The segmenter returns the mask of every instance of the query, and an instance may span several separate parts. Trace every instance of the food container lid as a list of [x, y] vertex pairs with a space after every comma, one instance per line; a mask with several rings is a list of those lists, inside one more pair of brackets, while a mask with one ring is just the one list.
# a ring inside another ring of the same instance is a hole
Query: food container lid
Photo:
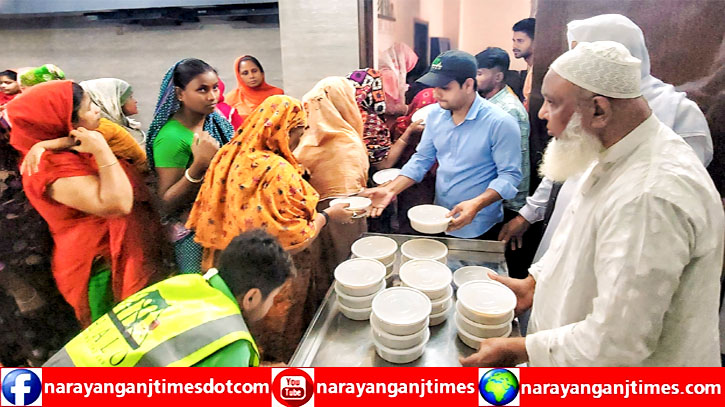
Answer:
[[419, 323], [425, 320], [430, 314], [432, 307], [430, 299], [424, 294], [418, 290], [406, 287], [393, 287], [383, 291], [374, 298], [372, 304], [373, 311], [378, 319], [383, 322], [393, 325], [405, 326]]
[[337, 266], [334, 272], [335, 279], [344, 286], [355, 288], [363, 288], [378, 284], [385, 278], [386, 272], [385, 266], [377, 260], [362, 258], [356, 258], [344, 262]]
[[444, 289], [449, 286], [452, 280], [452, 274], [450, 270], [446, 265], [434, 260], [411, 260], [402, 265], [399, 272], [399, 276], [402, 282], [408, 286], [414, 288], [424, 291], [435, 291]]

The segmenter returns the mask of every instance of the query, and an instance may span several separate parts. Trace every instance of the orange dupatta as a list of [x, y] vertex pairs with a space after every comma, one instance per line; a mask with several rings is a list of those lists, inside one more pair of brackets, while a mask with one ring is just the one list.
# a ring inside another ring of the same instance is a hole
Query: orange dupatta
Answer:
[[229, 242], [240, 233], [255, 229], [262, 229], [278, 239], [281, 245], [288, 250], [296, 248], [315, 235], [314, 218], [319, 197], [316, 191], [302, 177], [303, 171], [289, 149], [289, 133], [292, 128], [306, 125], [305, 113], [300, 102], [288, 96], [276, 95], [267, 99], [250, 115], [237, 135], [217, 152], [210, 165], [186, 225], [196, 232], [195, 240], [204, 247], [203, 268], [212, 267], [215, 251], [225, 249]]
[[284, 93], [282, 89], [270, 85], [265, 81], [257, 87], [253, 88], [248, 87], [244, 82], [239, 71], [239, 67], [242, 59], [248, 55], [243, 55], [236, 59], [234, 63], [234, 70], [238, 87], [224, 95], [225, 102], [233, 107], [239, 115], [245, 118], [249, 115], [267, 98], [274, 95], [280, 95]]
[[359, 192], [367, 185], [369, 162], [367, 150], [362, 138], [363, 124], [362, 117], [355, 98], [355, 90], [350, 80], [342, 77], [330, 77], [320, 81], [316, 86], [303, 97], [304, 106], [308, 116], [309, 127], [301, 138], [299, 146], [295, 149], [294, 154], [302, 165], [310, 172], [312, 185], [320, 194], [322, 198], [341, 195], [348, 195]]

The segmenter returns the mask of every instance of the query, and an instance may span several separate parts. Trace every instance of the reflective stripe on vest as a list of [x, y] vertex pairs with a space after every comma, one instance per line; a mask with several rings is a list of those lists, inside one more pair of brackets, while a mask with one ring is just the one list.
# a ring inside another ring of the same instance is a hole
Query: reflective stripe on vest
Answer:
[[226, 296], [222, 291], [211, 286], [200, 274], [186, 274], [171, 278], [151, 286], [127, 298], [71, 341], [43, 366], [191, 366], [237, 340], [245, 340], [252, 344], [254, 351], [251, 365], [258, 365], [258, 350], [235, 301]]

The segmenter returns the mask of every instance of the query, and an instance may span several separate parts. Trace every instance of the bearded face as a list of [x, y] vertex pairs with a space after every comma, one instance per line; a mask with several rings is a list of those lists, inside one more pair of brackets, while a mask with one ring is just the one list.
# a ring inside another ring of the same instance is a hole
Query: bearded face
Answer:
[[582, 123], [582, 115], [576, 111], [571, 117], [560, 137], [551, 139], [544, 153], [543, 160], [539, 170], [539, 174], [556, 182], [563, 182], [568, 178], [584, 171], [598, 156], [604, 149], [602, 143], [595, 134], [583, 128]]

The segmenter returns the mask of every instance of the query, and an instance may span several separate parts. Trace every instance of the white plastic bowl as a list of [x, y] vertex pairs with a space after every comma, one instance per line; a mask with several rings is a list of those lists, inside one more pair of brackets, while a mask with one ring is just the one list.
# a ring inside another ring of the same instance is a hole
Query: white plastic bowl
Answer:
[[372, 305], [372, 301], [376, 295], [380, 292], [385, 289], [385, 285], [381, 285], [379, 290], [372, 294], [365, 296], [360, 297], [348, 295], [341, 291], [338, 284], [335, 284], [335, 290], [337, 297], [339, 303], [346, 307], [353, 309], [359, 309], [370, 308]]
[[374, 340], [380, 344], [391, 349], [401, 350], [413, 348], [419, 345], [425, 341], [425, 337], [429, 334], [427, 325], [420, 331], [412, 334], [403, 336], [390, 334], [384, 331], [379, 327], [379, 323], [374, 313], [370, 315], [371, 332]]
[[[474, 335], [468, 332], [462, 328], [460, 324], [456, 320], [457, 329], [457, 333], [460, 340], [465, 344], [473, 349], [478, 350], [481, 342], [489, 338], [482, 338]], [[507, 337], [511, 334], [512, 328], [511, 324], [505, 334], [499, 337]]]
[[425, 259], [434, 260], [446, 264], [447, 260], [448, 248], [444, 243], [431, 239], [413, 239], [405, 242], [400, 246], [402, 258], [401, 263], [405, 263], [410, 260]]
[[411, 120], [413, 122], [415, 122], [419, 120], [423, 120], [422, 124], [425, 124], [425, 122], [428, 116], [435, 108], [437, 104], [430, 104], [423, 107], [418, 110], [412, 115]]
[[428, 326], [434, 326], [439, 325], [445, 322], [448, 317], [448, 312], [450, 309], [453, 302], [452, 300], [448, 300], [448, 307], [442, 311], [436, 314], [431, 314], [430, 319], [428, 322]]
[[334, 274], [335, 279], [339, 285], [340, 290], [345, 294], [360, 297], [372, 294], [376, 292], [380, 289], [380, 285], [384, 280], [386, 273], [386, 269], [382, 262], [373, 259], [359, 258], [345, 261], [336, 267]]
[[378, 185], [381, 185], [387, 182], [394, 180], [400, 173], [402, 169], [394, 168], [388, 168], [375, 172], [372, 177], [373, 181]]
[[432, 260], [411, 260], [400, 267], [399, 275], [400, 279], [406, 286], [417, 289], [424, 293], [433, 300], [437, 300], [443, 298], [451, 288], [452, 274], [449, 268], [445, 265], [439, 262]]
[[330, 202], [330, 206], [334, 206], [340, 204], [350, 204], [346, 209], [351, 210], [364, 210], [371, 206], [372, 202], [368, 197], [362, 197], [353, 196], [351, 197], [339, 198], [335, 199]]
[[390, 238], [382, 236], [368, 236], [357, 240], [352, 244], [351, 249], [352, 254], [358, 258], [369, 258], [379, 260], [384, 266], [394, 262], [398, 246], [397, 242]]
[[373, 342], [376, 349], [376, 353], [383, 359], [391, 363], [402, 364], [412, 362], [420, 357], [424, 352], [425, 348], [430, 336], [429, 330], [424, 330], [425, 335], [422, 343], [415, 347], [408, 349], [392, 349], [379, 343], [373, 337]]
[[471, 281], [458, 288], [457, 294], [458, 302], [460, 305], [461, 313], [470, 320], [477, 323], [488, 325], [498, 325], [506, 322], [515, 309], [517, 301], [515, 294], [507, 287], [497, 282], [491, 281]]
[[489, 338], [500, 337], [507, 334], [511, 328], [511, 324], [513, 319], [505, 323], [498, 325], [483, 325], [470, 320], [460, 313], [456, 312], [456, 323], [468, 333], [481, 338]]
[[431, 315], [438, 314], [447, 310], [453, 305], [453, 301], [452, 296], [447, 296], [439, 301], [432, 302], [432, 306]]
[[452, 218], [445, 216], [451, 211], [445, 207], [434, 205], [419, 205], [409, 209], [407, 214], [413, 229], [421, 233], [430, 234], [436, 234], [445, 232]]
[[470, 281], [494, 281], [488, 276], [488, 272], [496, 273], [497, 272], [487, 267], [479, 266], [465, 266], [456, 270], [453, 275], [453, 279], [455, 287], [459, 287], [466, 283]]
[[385, 280], [381, 280], [375, 287], [372, 293], [363, 295], [352, 295], [348, 293], [349, 289], [341, 284], [335, 280], [334, 286], [336, 293], [340, 293], [354, 298], [361, 298], [377, 294], [386, 288], [386, 284]]
[[340, 204], [348, 204], [350, 205], [344, 209], [351, 211], [356, 212], [352, 218], [361, 218], [367, 216], [372, 203], [370, 199], [366, 197], [358, 197], [354, 196], [352, 197], [338, 198], [331, 201], [329, 206], [334, 206]]
[[467, 318], [470, 321], [484, 325], [498, 325], [503, 323], [514, 318], [514, 312], [513, 310], [504, 316], [500, 317], [490, 318], [492, 317], [485, 317], [472, 313], [463, 306], [460, 301], [456, 301], [456, 311]]
[[369, 319], [373, 308], [368, 308], [358, 309], [350, 308], [338, 303], [338, 306], [343, 315], [349, 319], [354, 320], [360, 321]]
[[383, 331], [395, 335], [410, 335], [421, 330], [428, 325], [428, 321], [431, 309], [431, 304], [430, 300], [426, 295], [419, 291], [408, 287], [393, 287], [383, 291], [374, 298], [372, 304], [372, 308], [377, 318], [379, 328]]

